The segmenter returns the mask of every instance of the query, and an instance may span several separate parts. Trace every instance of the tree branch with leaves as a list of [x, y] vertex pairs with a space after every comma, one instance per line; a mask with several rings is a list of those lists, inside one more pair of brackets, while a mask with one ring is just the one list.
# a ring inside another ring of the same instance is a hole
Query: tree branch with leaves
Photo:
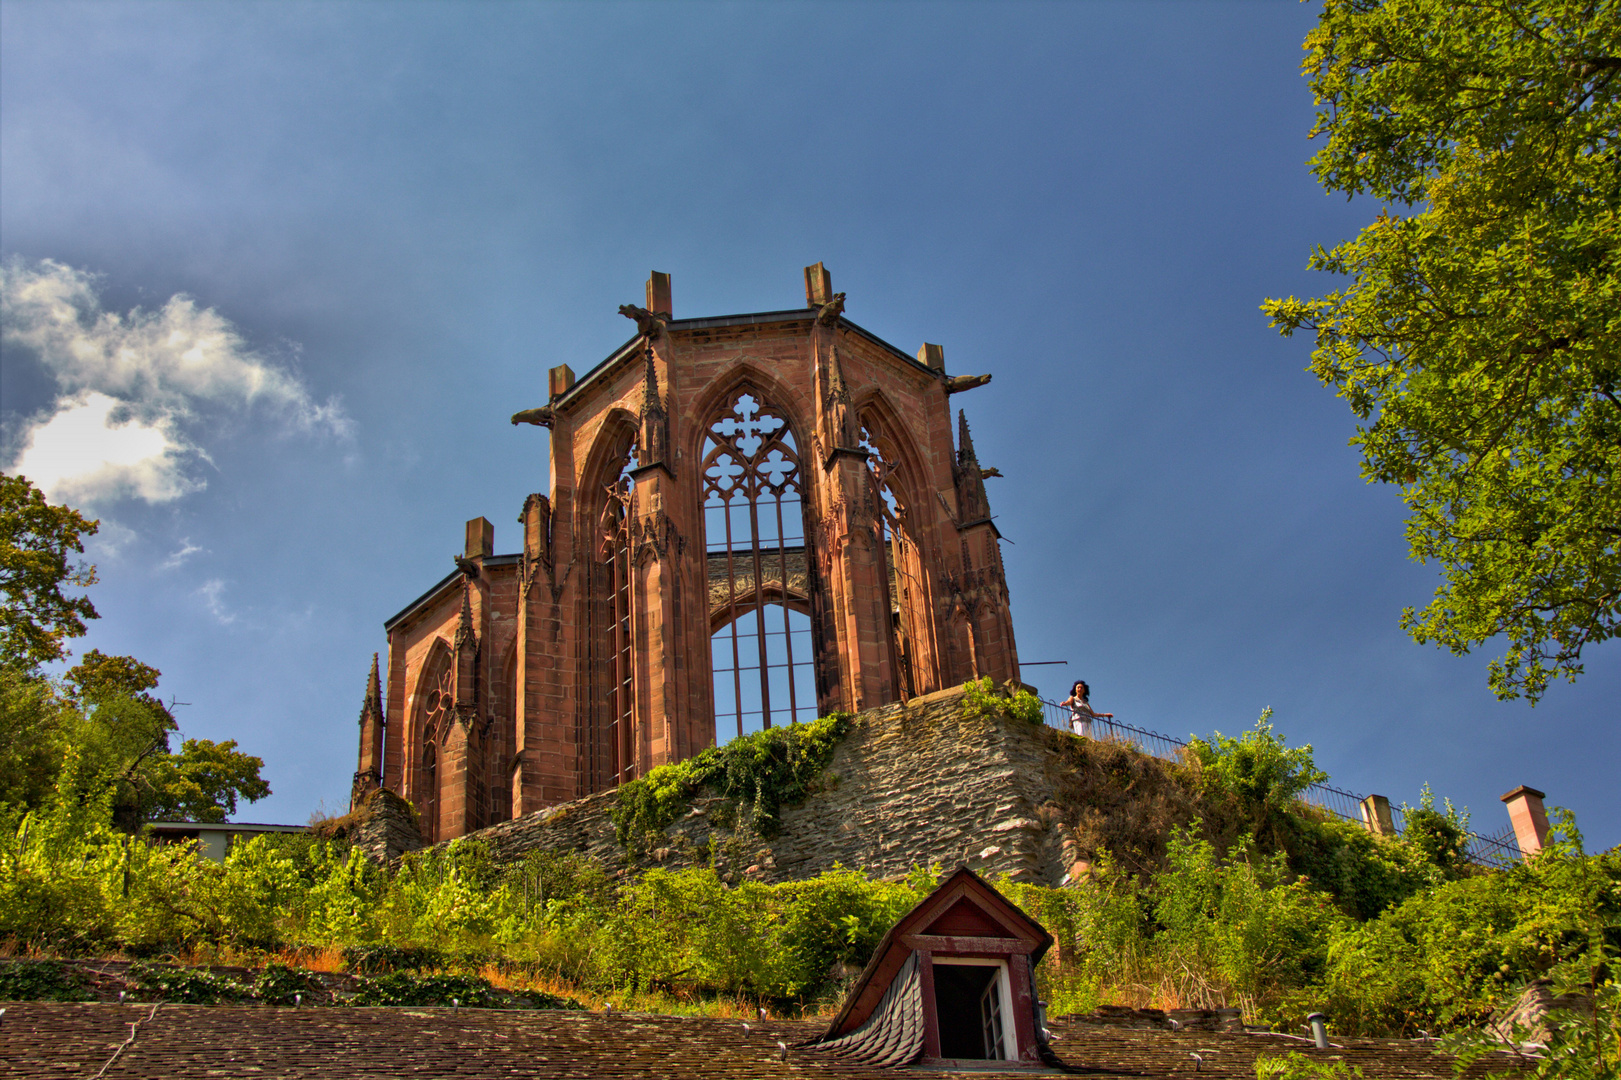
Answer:
[[1368, 481], [1397, 485], [1411, 513], [1405, 529], [1413, 557], [1440, 566], [1443, 579], [1429, 607], [1404, 611], [1401, 622], [1414, 639], [1463, 653], [1501, 636], [1506, 653], [1491, 665], [1490, 685], [1500, 698], [1541, 699], [1552, 677], [1577, 678], [1584, 650], [1621, 631], [1621, 401], [1621, 4], [1614, 0], [1440, 2], [1436, 0], [1330, 0], [1306, 42], [1304, 69], [1320, 109], [1311, 136], [1323, 139], [1310, 165], [1325, 189], [1379, 200], [1381, 212], [1355, 239], [1312, 253], [1310, 267], [1349, 279], [1344, 287], [1319, 299], [1270, 299], [1261, 307], [1284, 336], [1308, 330], [1317, 336], [1309, 370], [1346, 399], [1360, 422], [1355, 437]]

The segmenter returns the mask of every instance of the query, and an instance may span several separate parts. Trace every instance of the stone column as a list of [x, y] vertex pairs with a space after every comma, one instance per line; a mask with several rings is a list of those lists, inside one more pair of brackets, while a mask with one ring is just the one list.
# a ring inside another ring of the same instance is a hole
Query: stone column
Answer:
[[1381, 795], [1369, 795], [1359, 802], [1363, 822], [1368, 831], [1377, 836], [1386, 837], [1393, 837], [1398, 834], [1394, 825], [1388, 798]]

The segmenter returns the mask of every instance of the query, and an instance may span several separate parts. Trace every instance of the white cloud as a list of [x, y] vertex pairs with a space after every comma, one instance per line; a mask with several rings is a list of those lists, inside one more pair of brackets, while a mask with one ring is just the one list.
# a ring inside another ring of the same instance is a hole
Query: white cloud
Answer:
[[206, 551], [202, 547], [192, 544], [188, 538], [182, 538], [181, 547], [170, 554], [160, 566], [161, 570], [173, 570], [181, 566], [191, 555]]
[[186, 467], [197, 452], [167, 425], [143, 423], [117, 400], [94, 391], [80, 400], [58, 401], [61, 410], [31, 430], [12, 471], [29, 479], [54, 500], [83, 505], [99, 499], [131, 496], [154, 503], [171, 501], [204, 485], [186, 476]]
[[236, 622], [236, 615], [229, 610], [222, 599], [226, 583], [219, 579], [209, 579], [197, 591], [197, 595], [202, 598], [205, 606], [218, 622], [225, 626]]
[[102, 310], [93, 275], [47, 259], [34, 265], [15, 259], [0, 268], [0, 326], [5, 347], [29, 350], [56, 379], [60, 393], [53, 407], [33, 416], [16, 444], [24, 448], [12, 470], [27, 475], [56, 499], [72, 497], [84, 502], [132, 496], [153, 503], [169, 502], [205, 485], [193, 472], [206, 455], [186, 433], [187, 424], [206, 414], [254, 409], [270, 414], [288, 429], [347, 438], [353, 426], [338, 402], [317, 403], [296, 375], [254, 351], [229, 320], [181, 293], [153, 312], [136, 308], [126, 315]]

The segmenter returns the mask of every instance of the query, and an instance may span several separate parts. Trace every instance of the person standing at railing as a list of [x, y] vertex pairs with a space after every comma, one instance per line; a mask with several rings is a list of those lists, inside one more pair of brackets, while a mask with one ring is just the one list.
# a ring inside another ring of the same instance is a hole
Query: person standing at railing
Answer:
[[1093, 710], [1089, 701], [1090, 687], [1084, 680], [1077, 680], [1073, 685], [1071, 695], [1059, 704], [1071, 710], [1071, 727], [1074, 734], [1085, 737], [1091, 737], [1091, 721], [1096, 718], [1113, 719], [1113, 713], [1098, 713]]

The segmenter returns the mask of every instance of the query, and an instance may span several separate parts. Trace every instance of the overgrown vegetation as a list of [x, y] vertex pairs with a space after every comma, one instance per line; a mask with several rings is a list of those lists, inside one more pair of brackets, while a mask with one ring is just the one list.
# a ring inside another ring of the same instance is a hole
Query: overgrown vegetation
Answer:
[[1341, 1061], [1319, 1061], [1299, 1052], [1291, 1052], [1284, 1055], [1271, 1055], [1258, 1057], [1254, 1064], [1257, 1080], [1360, 1080], [1365, 1074], [1361, 1068]]
[[1272, 709], [1264, 709], [1254, 729], [1234, 739], [1217, 732], [1208, 740], [1195, 737], [1188, 742], [1187, 755], [1197, 764], [1203, 788], [1232, 796], [1250, 815], [1249, 830], [1253, 835], [1281, 829], [1295, 802], [1310, 785], [1328, 780], [1327, 774], [1314, 765], [1311, 745], [1289, 749], [1271, 725]]
[[998, 688], [989, 677], [965, 684], [964, 711], [972, 717], [1008, 719], [1038, 726], [1044, 722], [1044, 708], [1041, 698], [1013, 682]]
[[[261, 970], [251, 978], [213, 973], [190, 977], [163, 963], [141, 969], [153, 995], [191, 1000], [284, 1002], [310, 985], [298, 968], [320, 962], [363, 979], [352, 999], [383, 1003], [628, 1004], [672, 1012], [765, 1006], [779, 1011], [830, 1010], [888, 927], [934, 886], [937, 869], [883, 882], [843, 869], [801, 882], [728, 884], [708, 866], [616, 880], [585, 855], [543, 852], [503, 867], [476, 841], [410, 854], [391, 872], [375, 867], [340, 840], [269, 834], [235, 845], [223, 864], [197, 859], [186, 845], [152, 846], [112, 829], [106, 811], [68, 799], [38, 813], [8, 818], [0, 832], [0, 939], [14, 952], [184, 958], [197, 967], [230, 963]], [[1205, 838], [1201, 821], [1172, 831], [1162, 871], [1149, 876], [1102, 856], [1081, 880], [1062, 890], [1003, 881], [998, 886], [1051, 931], [1058, 943], [1037, 977], [1054, 1014], [1089, 1011], [1104, 1002], [1163, 1007], [1240, 1006], [1248, 1022], [1295, 1028], [1307, 1012], [1326, 1011], [1339, 1033], [1401, 1035], [1468, 1028], [1515, 995], [1523, 981], [1587, 962], [1600, 994], [1612, 995], [1621, 901], [1621, 853], [1584, 854], [1571, 817], [1563, 815], [1547, 852], [1502, 873], [1460, 873], [1435, 862], [1431, 839], [1377, 840], [1353, 826], [1286, 817], [1286, 837], [1317, 837], [1316, 856], [1328, 860], [1333, 836], [1345, 843], [1333, 856], [1365, 877], [1375, 855], [1387, 869], [1386, 890], [1350, 903], [1295, 867], [1299, 855], [1243, 837], [1224, 848]]]
[[67, 1002], [89, 1000], [92, 996], [87, 992], [86, 981], [82, 974], [55, 960], [39, 960], [28, 962], [0, 963], [0, 1001], [52, 1001]]
[[809, 723], [775, 727], [739, 737], [722, 746], [709, 748], [686, 760], [657, 767], [644, 776], [621, 785], [612, 818], [621, 844], [635, 847], [661, 836], [700, 791], [707, 789], [723, 798], [725, 815], [733, 821], [747, 821], [761, 837], [776, 835], [781, 807], [803, 800], [831, 761], [834, 749], [850, 728], [851, 716], [839, 713]]

